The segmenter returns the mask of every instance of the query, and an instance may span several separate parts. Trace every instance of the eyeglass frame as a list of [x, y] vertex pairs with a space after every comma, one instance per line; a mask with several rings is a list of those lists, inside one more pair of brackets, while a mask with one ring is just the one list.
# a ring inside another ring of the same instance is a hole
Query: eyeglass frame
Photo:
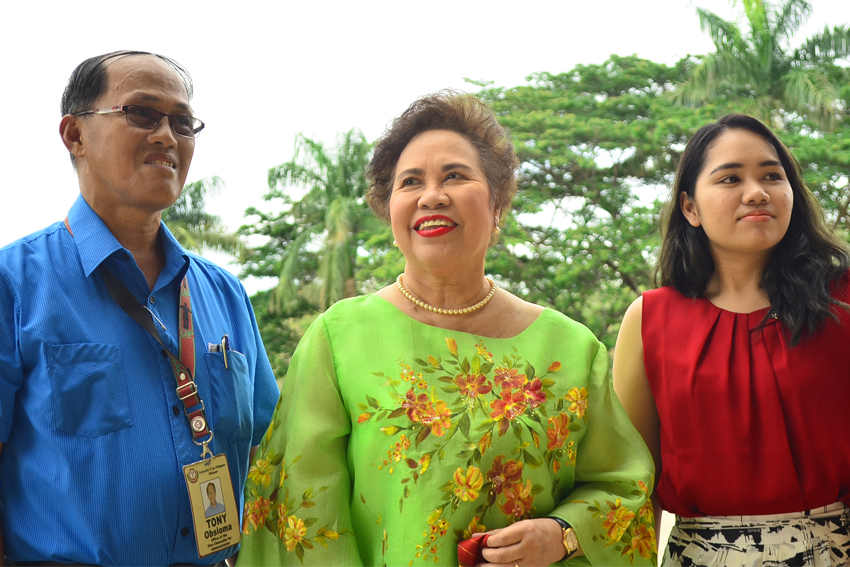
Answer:
[[[205, 126], [204, 122], [194, 116], [183, 114], [173, 114], [165, 113], [144, 105], [132, 104], [94, 109], [85, 111], [75, 114], [76, 117], [93, 114], [100, 115], [123, 112], [129, 125], [148, 130], [153, 130], [157, 128], [165, 116], [168, 120], [168, 124], [174, 134], [183, 138], [190, 139], [196, 139]], [[160, 115], [160, 117], [152, 127], [148, 128], [131, 123], [127, 110], [130, 107], [137, 107], [149, 110]], [[192, 120], [201, 126], [192, 129], [194, 136], [187, 136], [176, 131], [170, 117], [185, 117]]]

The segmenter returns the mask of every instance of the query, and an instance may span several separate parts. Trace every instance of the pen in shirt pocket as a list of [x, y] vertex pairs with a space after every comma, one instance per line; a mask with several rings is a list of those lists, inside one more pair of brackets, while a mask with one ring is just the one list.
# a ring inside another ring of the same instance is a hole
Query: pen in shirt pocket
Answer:
[[208, 352], [212, 353], [217, 352], [222, 352], [224, 361], [225, 368], [228, 369], [229, 367], [227, 355], [227, 351], [231, 350], [230, 342], [228, 334], [224, 334], [219, 344], [208, 343]]

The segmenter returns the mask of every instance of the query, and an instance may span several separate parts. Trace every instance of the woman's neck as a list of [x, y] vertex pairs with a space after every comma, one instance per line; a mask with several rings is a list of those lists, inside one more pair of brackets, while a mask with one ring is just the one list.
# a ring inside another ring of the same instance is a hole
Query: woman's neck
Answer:
[[730, 311], [742, 313], [747, 313], [770, 306], [769, 298], [761, 285], [761, 278], [769, 257], [769, 251], [762, 255], [755, 256], [751, 255], [744, 257], [716, 251], [712, 251], [715, 268], [705, 292], [705, 297], [717, 306]]

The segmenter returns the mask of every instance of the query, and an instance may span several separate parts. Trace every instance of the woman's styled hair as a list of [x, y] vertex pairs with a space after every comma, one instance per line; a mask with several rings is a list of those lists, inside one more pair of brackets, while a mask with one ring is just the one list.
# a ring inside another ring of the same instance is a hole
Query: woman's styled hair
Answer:
[[517, 189], [516, 171], [519, 165], [509, 133], [497, 122], [493, 110], [486, 104], [472, 95], [452, 90], [444, 90], [423, 97], [413, 102], [407, 110], [393, 121], [376, 145], [367, 173], [370, 188], [366, 196], [368, 203], [379, 217], [389, 221], [389, 203], [393, 190], [393, 181], [396, 165], [402, 152], [416, 135], [431, 130], [450, 130], [465, 136], [477, 150], [481, 167], [487, 177], [492, 203], [499, 212], [499, 226], [503, 223]]
[[715, 268], [707, 237], [702, 227], [692, 227], [683, 214], [680, 203], [680, 194], [684, 193], [693, 201], [697, 180], [705, 165], [708, 153], [722, 133], [735, 129], [744, 129], [759, 135], [774, 148], [785, 171], [793, 193], [793, 204], [789, 226], [785, 235], [773, 249], [759, 282], [771, 304], [770, 315], [775, 315], [788, 329], [791, 347], [815, 333], [829, 317], [836, 318], [833, 305], [848, 306], [832, 298], [832, 288], [850, 268], [850, 247], [828, 229], [822, 207], [803, 182], [799, 164], [778, 138], [761, 122], [749, 116], [731, 113], [699, 129], [687, 144], [678, 167], [671, 193], [662, 215], [662, 245], [655, 276], [656, 284], [673, 286], [687, 297], [702, 297]]

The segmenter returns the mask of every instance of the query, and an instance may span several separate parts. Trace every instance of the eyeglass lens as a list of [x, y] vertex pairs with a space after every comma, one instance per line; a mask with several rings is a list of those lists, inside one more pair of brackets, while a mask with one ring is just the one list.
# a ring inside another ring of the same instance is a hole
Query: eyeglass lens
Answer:
[[[135, 105], [127, 105], [126, 110], [126, 116], [129, 123], [140, 128], [151, 129], [155, 128], [163, 118], [164, 114], [154, 109], [143, 106]], [[169, 123], [174, 132], [179, 135], [190, 138], [194, 138], [200, 130], [200, 120], [188, 115], [169, 115]]]

